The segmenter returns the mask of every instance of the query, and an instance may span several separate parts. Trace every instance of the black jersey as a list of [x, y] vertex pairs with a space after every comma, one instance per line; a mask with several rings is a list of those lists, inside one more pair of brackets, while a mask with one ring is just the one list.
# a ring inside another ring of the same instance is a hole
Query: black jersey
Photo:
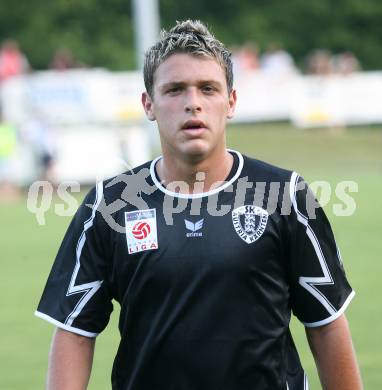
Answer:
[[[88, 194], [71, 223], [59, 250], [36, 314], [61, 328], [93, 338], [107, 326], [114, 299], [121, 305], [119, 324], [121, 340], [112, 371], [112, 388], [120, 390], [191, 390], [308, 389], [307, 381], [289, 330], [291, 311], [308, 327], [320, 326], [333, 321], [344, 311], [354, 294], [346, 279], [338, 250], [328, 220], [304, 181], [297, 174], [232, 152], [235, 161], [230, 175], [224, 183], [207, 193], [184, 195], [171, 186], [163, 187], [156, 175], [155, 160], [124, 174], [99, 184]], [[176, 183], [179, 188], [186, 184]]]

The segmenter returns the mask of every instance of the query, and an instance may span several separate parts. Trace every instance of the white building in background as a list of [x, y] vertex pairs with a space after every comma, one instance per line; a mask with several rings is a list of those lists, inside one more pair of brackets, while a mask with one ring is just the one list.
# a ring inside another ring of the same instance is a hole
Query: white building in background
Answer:
[[[59, 72], [47, 71], [11, 79], [3, 84], [1, 91], [1, 104], [5, 119], [22, 129], [28, 121], [38, 119], [48, 126], [54, 137], [57, 180], [76, 180], [82, 182], [94, 182], [95, 178], [112, 176], [153, 157], [153, 149], [150, 139], [158, 134], [154, 124], [151, 132], [147, 131], [147, 121], [141, 103], [141, 94], [144, 89], [141, 71], [125, 72], [112, 72], [96, 69]], [[382, 72], [365, 72], [348, 75], [306, 76], [293, 73], [288, 76], [272, 76], [262, 71], [255, 71], [236, 76], [236, 87], [238, 94], [238, 102], [233, 123], [273, 121], [290, 121], [301, 127], [343, 126], [382, 123]], [[30, 143], [24, 136], [24, 143], [20, 148], [17, 181], [24, 184], [34, 180], [38, 171], [31, 168]]]

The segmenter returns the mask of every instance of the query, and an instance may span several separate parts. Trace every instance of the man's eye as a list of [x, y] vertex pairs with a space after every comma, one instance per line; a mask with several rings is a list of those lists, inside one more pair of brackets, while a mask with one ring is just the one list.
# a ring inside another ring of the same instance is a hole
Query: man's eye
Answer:
[[202, 90], [205, 92], [210, 93], [215, 91], [215, 88], [213, 86], [207, 85], [205, 86], [203, 86]]
[[167, 91], [167, 93], [173, 94], [178, 92], [180, 91], [180, 87], [172, 87], [174, 88], [169, 88]]

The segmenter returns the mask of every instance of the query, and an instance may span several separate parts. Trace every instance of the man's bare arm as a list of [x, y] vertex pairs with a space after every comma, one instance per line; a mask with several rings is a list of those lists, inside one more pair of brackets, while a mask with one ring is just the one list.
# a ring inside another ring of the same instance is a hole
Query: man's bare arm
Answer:
[[92, 366], [95, 342], [95, 338], [90, 338], [73, 333], [57, 328], [53, 336], [49, 359], [46, 390], [86, 390], [90, 376]]
[[306, 328], [306, 332], [310, 347], [316, 363], [323, 390], [362, 390], [363, 388], [360, 374], [355, 354], [347, 321], [345, 315], [341, 315], [339, 318], [329, 324], [320, 327], [312, 328]]

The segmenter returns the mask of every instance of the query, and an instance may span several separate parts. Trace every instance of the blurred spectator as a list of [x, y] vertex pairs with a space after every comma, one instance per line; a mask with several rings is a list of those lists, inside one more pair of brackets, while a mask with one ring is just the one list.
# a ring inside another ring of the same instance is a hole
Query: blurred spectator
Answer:
[[328, 50], [322, 49], [318, 49], [310, 53], [307, 60], [306, 72], [310, 74], [321, 75], [338, 74], [347, 75], [360, 70], [361, 68], [358, 59], [354, 55], [354, 54], [348, 51], [334, 55], [331, 54]]
[[24, 54], [20, 50], [17, 42], [13, 40], [7, 40], [2, 43], [0, 51], [0, 82], [1, 82], [11, 77], [27, 72], [29, 68], [29, 64]]
[[85, 66], [81, 63], [76, 61], [71, 50], [68, 48], [63, 47], [58, 49], [57, 49], [54, 54], [51, 64], [50, 63], [50, 68], [55, 70], [62, 71], [75, 68], [80, 68]]
[[259, 67], [258, 50], [257, 45], [251, 42], [248, 42], [241, 47], [233, 51], [233, 56], [232, 60], [234, 65], [234, 68], [238, 73], [243, 72], [257, 70]]
[[348, 51], [333, 56], [332, 60], [332, 64], [333, 72], [337, 73], [338, 74], [347, 75], [358, 71], [361, 69], [360, 64], [358, 60], [353, 53], [352, 53]]
[[287, 75], [291, 74], [296, 73], [296, 70], [292, 56], [288, 52], [281, 48], [278, 44], [272, 43], [268, 48], [266, 52], [261, 56], [261, 69], [268, 74], [278, 76], [283, 75]]
[[332, 73], [332, 67], [331, 54], [328, 50], [322, 49], [316, 49], [308, 55], [306, 63], [306, 73], [310, 74], [319, 75], [328, 75]]
[[7, 199], [12, 198], [18, 194], [18, 190], [14, 183], [14, 169], [13, 169], [15, 157], [17, 149], [17, 135], [16, 128], [12, 125], [4, 121], [3, 120], [1, 112], [0, 113], [0, 199]]
[[35, 113], [25, 122], [22, 128], [22, 133], [23, 141], [27, 143], [32, 150], [35, 163], [37, 170], [37, 176], [38, 180], [46, 180], [55, 183], [54, 165], [55, 145], [55, 141], [53, 136], [51, 127], [47, 124], [45, 120], [40, 117]]

